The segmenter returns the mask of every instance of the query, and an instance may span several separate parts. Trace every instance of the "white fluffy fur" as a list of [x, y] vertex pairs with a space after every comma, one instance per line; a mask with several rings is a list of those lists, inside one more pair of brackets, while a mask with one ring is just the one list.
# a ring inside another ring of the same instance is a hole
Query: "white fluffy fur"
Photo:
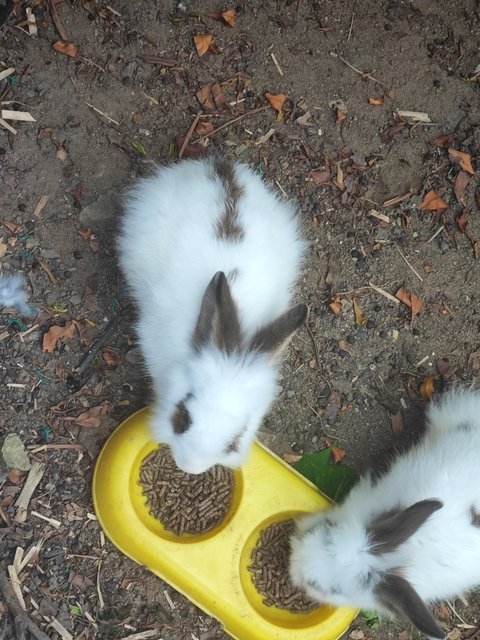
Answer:
[[[169, 167], [158, 169], [154, 176], [140, 181], [128, 197], [119, 240], [120, 263], [139, 310], [138, 335], [148, 369], [153, 381], [156, 398], [152, 428], [155, 438], [170, 445], [177, 464], [187, 472], [198, 473], [217, 463], [236, 467], [244, 461], [258, 425], [275, 396], [276, 364], [273, 358], [239, 353], [228, 356], [213, 347], [196, 354], [190, 345], [206, 286], [217, 271], [238, 273], [231, 284], [232, 297], [237, 304], [243, 335], [250, 339], [263, 324], [270, 322], [287, 309], [305, 245], [300, 237], [293, 207], [279, 200], [246, 165], [235, 164], [236, 179], [244, 189], [237, 211], [246, 237], [235, 243], [216, 238], [215, 227], [225, 207], [225, 194], [221, 181], [214, 175], [212, 159], [183, 161]], [[184, 435], [173, 434], [171, 419], [175, 406], [189, 392], [195, 396], [188, 406], [193, 425]], [[229, 454], [224, 453], [229, 443], [242, 433], [239, 451]]]
[[24, 287], [24, 279], [18, 274], [8, 274], [6, 275], [0, 276], [0, 306], [10, 307], [14, 307], [18, 309], [18, 311], [25, 315], [31, 315], [31, 309], [27, 302], [27, 296]]
[[[366, 476], [355, 486], [343, 504], [325, 512], [308, 516], [299, 522], [297, 532], [293, 537], [290, 570], [294, 582], [320, 601], [372, 609], [384, 609], [373, 591], [383, 576], [391, 569], [398, 569], [425, 602], [449, 598], [480, 583], [480, 528], [472, 524], [472, 508], [480, 514], [480, 392], [456, 390], [448, 394], [437, 404], [429, 407], [427, 432], [421, 443], [395, 461], [389, 471], [375, 483]], [[392, 552], [381, 555], [373, 555], [366, 528], [379, 514], [398, 507], [408, 507], [422, 499], [438, 498], [443, 504], [409, 539]]]

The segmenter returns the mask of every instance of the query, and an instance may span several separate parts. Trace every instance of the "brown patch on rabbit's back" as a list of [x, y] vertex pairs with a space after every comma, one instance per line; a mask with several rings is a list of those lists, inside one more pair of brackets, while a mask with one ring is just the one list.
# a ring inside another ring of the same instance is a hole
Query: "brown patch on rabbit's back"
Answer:
[[217, 238], [225, 240], [236, 241], [243, 239], [245, 232], [238, 219], [238, 203], [243, 193], [243, 188], [238, 182], [236, 177], [233, 163], [227, 158], [215, 158], [213, 162], [214, 174], [221, 181], [225, 195], [225, 204], [224, 209], [219, 219], [216, 224], [216, 234]]

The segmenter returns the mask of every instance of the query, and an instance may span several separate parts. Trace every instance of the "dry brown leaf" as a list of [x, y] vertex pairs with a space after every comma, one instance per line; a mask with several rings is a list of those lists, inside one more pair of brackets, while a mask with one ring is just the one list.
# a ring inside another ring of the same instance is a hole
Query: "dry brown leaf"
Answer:
[[7, 228], [12, 234], [16, 234], [21, 230], [21, 226], [18, 224], [4, 219], [0, 219], [0, 224], [1, 224]]
[[403, 286], [396, 292], [395, 297], [397, 298], [412, 310], [412, 320], [420, 311], [422, 309], [423, 303], [419, 297], [415, 293], [407, 291]]
[[236, 10], [234, 9], [230, 9], [221, 13], [221, 16], [225, 22], [227, 24], [232, 27], [235, 25], [237, 17]]
[[438, 358], [436, 362], [436, 367], [438, 372], [444, 380], [452, 379], [457, 369], [457, 365], [453, 365], [447, 360], [442, 358]]
[[77, 47], [75, 44], [66, 42], [61, 39], [53, 44], [53, 48], [57, 51], [63, 54], [73, 58], [77, 55]]
[[445, 147], [450, 144], [453, 138], [453, 133], [439, 135], [432, 140], [432, 144], [439, 147]]
[[70, 339], [74, 337], [76, 332], [76, 328], [75, 324], [71, 319], [63, 326], [53, 326], [44, 334], [42, 346], [44, 351], [52, 353], [56, 347], [59, 340], [62, 339]]
[[284, 453], [283, 455], [283, 459], [287, 462], [291, 464], [293, 464], [299, 461], [302, 457], [302, 455], [290, 453]]
[[83, 239], [88, 241], [92, 239], [95, 239], [95, 237], [91, 230], [89, 229], [78, 229], [78, 233], [80, 234]]
[[464, 209], [462, 213], [457, 217], [456, 222], [458, 228], [461, 233], [466, 233], [466, 229], [468, 222], [468, 214], [466, 209]]
[[421, 397], [425, 400], [429, 400], [432, 396], [434, 392], [434, 383], [435, 379], [432, 375], [424, 379], [420, 386], [419, 392]]
[[451, 147], [447, 150], [452, 159], [457, 159], [458, 157], [458, 162], [463, 170], [475, 176], [475, 171], [471, 163], [471, 157], [469, 154], [462, 152]]
[[203, 108], [210, 111], [214, 109], [214, 104], [213, 99], [211, 94], [213, 83], [209, 82], [202, 86], [197, 90], [196, 95], [197, 99]]
[[374, 97], [369, 97], [368, 100], [369, 105], [380, 106], [384, 105], [384, 97], [382, 96], [378, 96]]
[[101, 417], [107, 415], [111, 412], [113, 408], [110, 402], [105, 400], [101, 403], [83, 412], [73, 420], [78, 426], [87, 427], [99, 427], [101, 423]]
[[337, 109], [336, 112], [336, 124], [340, 124], [346, 117], [346, 113], [343, 111], [339, 109]]
[[334, 463], [341, 463], [343, 460], [345, 456], [346, 452], [341, 448], [334, 445], [332, 445], [331, 448], [331, 453]]
[[8, 245], [0, 241], [0, 259], [4, 257], [6, 254], [6, 250], [7, 252]]
[[392, 428], [393, 433], [398, 434], [402, 432], [403, 432], [404, 427], [403, 422], [403, 418], [402, 414], [399, 410], [397, 413], [393, 414], [389, 414], [391, 422]]
[[208, 51], [209, 47], [213, 40], [213, 36], [210, 34], [197, 34], [193, 36], [194, 42], [197, 52], [200, 57], [204, 55]]
[[366, 324], [368, 319], [365, 316], [362, 309], [361, 308], [358, 304], [354, 298], [353, 301], [353, 306], [355, 319], [355, 323], [359, 326], [363, 326]]
[[382, 131], [380, 135], [382, 142], [386, 143], [391, 141], [398, 132], [405, 126], [405, 122], [397, 122], [386, 129]]
[[332, 177], [330, 172], [327, 170], [315, 169], [310, 172], [310, 176], [316, 185], [320, 185], [328, 183]]
[[340, 315], [342, 308], [341, 300], [340, 296], [336, 295], [333, 295], [330, 300], [329, 307], [334, 314], [336, 315]]
[[215, 55], [219, 55], [221, 53], [222, 49], [214, 42], [213, 42], [209, 44], [208, 51], [215, 54]]
[[465, 205], [465, 199], [464, 194], [465, 190], [468, 185], [470, 178], [465, 171], [460, 171], [456, 177], [454, 185], [454, 192], [456, 197], [458, 201]]
[[236, 9], [230, 9], [223, 12], [218, 12], [208, 13], [207, 15], [212, 18], [224, 22], [228, 25], [232, 27], [234, 26], [237, 18]]
[[26, 476], [27, 472], [16, 468], [12, 468], [7, 472], [7, 477], [10, 483], [15, 484], [20, 484]]
[[214, 127], [212, 123], [211, 122], [207, 122], [199, 121], [195, 129], [195, 133], [202, 137], [203, 136], [211, 134], [214, 129]]
[[425, 195], [419, 207], [420, 210], [425, 211], [439, 210], [448, 208], [447, 203], [432, 189]]
[[102, 351], [102, 356], [108, 368], [112, 369], [117, 368], [120, 362], [120, 359], [117, 353], [110, 349], [104, 348]]
[[225, 97], [222, 89], [219, 83], [217, 82], [212, 85], [211, 89], [211, 93], [216, 107], [219, 110], [223, 109], [226, 105]]
[[265, 97], [274, 110], [280, 113], [284, 104], [286, 97], [285, 95], [281, 93], [275, 94], [267, 92], [265, 93]]

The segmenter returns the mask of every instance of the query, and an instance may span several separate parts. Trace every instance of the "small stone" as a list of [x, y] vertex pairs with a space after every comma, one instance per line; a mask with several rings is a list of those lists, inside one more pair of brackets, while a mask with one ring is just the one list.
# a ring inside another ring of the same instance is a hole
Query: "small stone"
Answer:
[[116, 194], [113, 192], [108, 192], [99, 196], [98, 198], [82, 209], [79, 215], [79, 220], [82, 225], [87, 226], [92, 223], [100, 223], [106, 220], [113, 218], [117, 209], [116, 200]]
[[78, 305], [80, 304], [82, 300], [82, 296], [80, 294], [76, 293], [69, 298], [70, 302], [74, 305]]

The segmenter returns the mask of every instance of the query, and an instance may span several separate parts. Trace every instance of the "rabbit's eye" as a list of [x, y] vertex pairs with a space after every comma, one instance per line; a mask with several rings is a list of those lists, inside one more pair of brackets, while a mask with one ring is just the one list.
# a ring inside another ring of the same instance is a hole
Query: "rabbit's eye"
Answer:
[[191, 417], [184, 400], [176, 405], [175, 411], [172, 417], [172, 422], [174, 433], [179, 434], [183, 434], [188, 430], [192, 423]]

